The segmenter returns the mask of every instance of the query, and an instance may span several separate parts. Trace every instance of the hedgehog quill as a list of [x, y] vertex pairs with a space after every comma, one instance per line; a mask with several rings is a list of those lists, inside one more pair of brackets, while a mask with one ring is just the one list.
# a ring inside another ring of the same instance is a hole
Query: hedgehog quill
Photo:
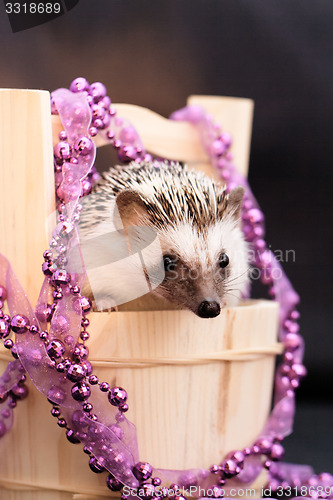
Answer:
[[[244, 190], [240, 186], [227, 194], [224, 187], [203, 174], [190, 170], [178, 163], [153, 161], [112, 167], [95, 186], [93, 194], [83, 199], [80, 227], [80, 239], [86, 267], [89, 271], [84, 291], [92, 299], [106, 308], [124, 303], [147, 292], [152, 296], [159, 297], [184, 309], [188, 309], [203, 319], [219, 316], [222, 307], [237, 305], [248, 286], [248, 250], [240, 225], [240, 212]], [[108, 273], [108, 261], [113, 264]], [[114, 252], [115, 247], [118, 253], [116, 259]], [[146, 251], [137, 252], [140, 248]]]

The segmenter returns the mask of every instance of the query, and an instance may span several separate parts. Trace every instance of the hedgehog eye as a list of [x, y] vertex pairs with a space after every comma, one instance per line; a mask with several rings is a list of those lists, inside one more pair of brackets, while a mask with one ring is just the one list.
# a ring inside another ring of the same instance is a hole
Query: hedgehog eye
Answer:
[[171, 255], [165, 255], [164, 254], [163, 259], [164, 268], [166, 272], [170, 272], [174, 270], [176, 266], [176, 257]]
[[226, 253], [222, 253], [219, 258], [219, 262], [218, 262], [220, 267], [223, 268], [227, 267], [229, 263], [229, 258], [227, 254]]

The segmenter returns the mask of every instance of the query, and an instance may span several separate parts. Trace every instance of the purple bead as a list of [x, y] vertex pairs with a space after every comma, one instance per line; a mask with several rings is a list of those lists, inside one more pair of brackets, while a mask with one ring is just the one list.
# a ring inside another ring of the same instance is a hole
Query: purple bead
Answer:
[[26, 386], [16, 385], [14, 386], [13, 386], [10, 392], [13, 397], [18, 400], [24, 400], [28, 395], [28, 389]]
[[90, 136], [95, 137], [97, 135], [98, 131], [98, 130], [95, 126], [91, 126], [89, 129], [89, 132]]
[[55, 360], [61, 358], [65, 351], [65, 347], [63, 343], [59, 340], [53, 340], [47, 345], [46, 350], [49, 356], [52, 360]]
[[110, 388], [109, 384], [106, 382], [101, 382], [100, 385], [100, 390], [103, 392], [108, 392]]
[[212, 474], [216, 474], [221, 472], [221, 470], [220, 466], [215, 464], [216, 465], [212, 465], [209, 470], [210, 470], [210, 471]]
[[297, 310], [293, 310], [290, 315], [290, 318], [294, 320], [298, 320], [300, 316], [300, 314]]
[[228, 454], [226, 458], [229, 459], [234, 460], [237, 464], [238, 466], [242, 467], [244, 464], [245, 456], [243, 452], [238, 450], [237, 451], [231, 452]]
[[106, 113], [105, 108], [97, 104], [95, 104], [91, 106], [92, 116], [93, 116], [93, 120], [98, 118], [99, 119], [103, 119]]
[[145, 481], [149, 479], [151, 477], [152, 473], [152, 467], [149, 463], [145, 462], [138, 462], [133, 468], [133, 473], [136, 478], [140, 481]]
[[91, 190], [92, 190], [92, 186], [91, 182], [87, 179], [84, 179], [82, 182], [82, 196], [86, 196], [86, 195], [90, 194]]
[[92, 366], [90, 362], [85, 359], [83, 360], [81, 360], [80, 363], [85, 369], [86, 371], [86, 375], [89, 376], [92, 374]]
[[228, 181], [228, 179], [229, 179], [231, 175], [229, 171], [226, 169], [222, 169], [221, 172], [221, 176], [223, 180]]
[[221, 464], [221, 470], [222, 470], [225, 477], [228, 478], [234, 477], [236, 475], [240, 472], [239, 466], [235, 460], [228, 459]]
[[107, 139], [111, 141], [113, 141], [115, 137], [115, 132], [112, 130], [108, 130], [106, 134]]
[[272, 444], [271, 440], [267, 438], [262, 438], [258, 440], [257, 440], [255, 444], [255, 445], [259, 447], [261, 453], [265, 454], [269, 454], [271, 452]]
[[120, 406], [124, 405], [127, 399], [127, 394], [125, 390], [123, 388], [119, 387], [115, 387], [110, 390], [110, 391], [108, 395], [109, 402], [114, 406]]
[[[19, 359], [17, 346], [13, 346], [12, 351], [11, 353], [14, 358], [15, 359]], [[20, 351], [21, 353], [22, 351], [22, 347]]]
[[25, 316], [21, 315], [18, 314], [13, 317], [11, 321], [11, 328], [14, 332], [18, 334], [22, 334], [28, 331], [29, 326], [29, 322], [27, 318]]
[[156, 487], [160, 486], [161, 484], [161, 479], [157, 477], [153, 477], [155, 478], [152, 478], [152, 484]]
[[128, 403], [127, 405], [126, 403], [119, 406], [119, 411], [123, 413], [127, 412], [129, 409]]
[[109, 110], [110, 104], [111, 106], [111, 101], [110, 97], [106, 95], [106, 96], [102, 98], [99, 102], [99, 105], [103, 106], [106, 110]]
[[74, 229], [74, 225], [71, 222], [66, 221], [59, 223], [56, 227], [54, 233], [62, 238], [66, 238], [70, 236], [72, 233]]
[[10, 326], [7, 322], [2, 319], [0, 319], [0, 337], [1, 339], [5, 339], [9, 335], [10, 331]]
[[[153, 498], [155, 493], [155, 487], [153, 484], [149, 483], [144, 483], [139, 486], [138, 493], [139, 498], [146, 499], [148, 500], [149, 499]], [[178, 496], [173, 496], [173, 500], [181, 500], [176, 497]]]
[[56, 418], [58, 418], [61, 414], [60, 410], [57, 408], [53, 407], [51, 411], [51, 415]]
[[79, 364], [74, 364], [69, 367], [67, 374], [67, 378], [73, 382], [78, 382], [84, 379], [86, 375], [86, 371], [85, 371], [84, 367]]
[[284, 455], [284, 450], [283, 446], [279, 443], [274, 443], [271, 448], [270, 456], [271, 460], [278, 461], [282, 459]]
[[300, 379], [306, 376], [307, 372], [306, 367], [303, 365], [298, 363], [294, 363], [291, 367], [291, 372], [290, 370], [289, 376], [293, 378]]
[[7, 404], [8, 408], [16, 408], [17, 404], [16, 400], [14, 399], [10, 399]]
[[83, 407], [83, 411], [86, 413], [88, 413], [92, 411], [93, 409], [93, 405], [91, 403], [85, 402], [87, 403], [84, 403]]
[[80, 302], [83, 313], [86, 314], [90, 311], [91, 307], [91, 303], [89, 299], [87, 297], [83, 296], [80, 298]]
[[56, 366], [56, 370], [60, 373], [64, 373], [66, 370], [65, 364], [62, 362], [58, 363]]
[[99, 118], [96, 118], [93, 123], [94, 123], [94, 126], [98, 129], [103, 129], [104, 125], [103, 120]]
[[83, 156], [85, 156], [92, 152], [94, 146], [92, 140], [88, 137], [83, 136], [78, 139], [74, 145], [74, 148], [77, 154], [79, 154]]
[[243, 449], [243, 453], [245, 457], [248, 456], [252, 455], [251, 454], [251, 448], [249, 447], [247, 447]]
[[80, 336], [81, 340], [86, 341], [90, 338], [90, 336], [88, 332], [84, 331], [80, 333]]
[[123, 485], [123, 484], [118, 481], [112, 474], [109, 474], [106, 480], [107, 487], [112, 491], [119, 491], [122, 489]]
[[65, 401], [66, 397], [65, 393], [61, 388], [54, 386], [52, 386], [49, 390], [47, 394], [47, 397], [50, 402], [56, 404], [61, 404]]
[[54, 156], [58, 159], [66, 160], [70, 159], [72, 151], [71, 150], [71, 146], [66, 142], [62, 141], [55, 145], [54, 150]]
[[89, 466], [92, 471], [96, 473], [100, 473], [104, 472], [105, 469], [99, 462], [95, 457], [91, 457], [89, 461]]
[[218, 157], [223, 155], [227, 149], [225, 145], [222, 141], [217, 139], [218, 140], [213, 141], [213, 142], [210, 147], [210, 151], [212, 155], [218, 156]]
[[66, 141], [68, 137], [66, 132], [64, 131], [66, 130], [63, 130], [59, 132], [58, 136], [60, 141]]
[[324, 483], [326, 485], [333, 486], [333, 478], [332, 474], [325, 472], [319, 474], [319, 478], [320, 482]]
[[7, 292], [6, 288], [1, 285], [0, 286], [0, 300], [5, 301], [7, 298]]
[[222, 498], [224, 495], [224, 491], [222, 487], [217, 485], [211, 485], [208, 490], [208, 493], [209, 497], [214, 498]]
[[89, 85], [88, 81], [84, 78], [82, 77], [78, 77], [71, 82], [70, 87], [70, 91], [74, 93], [85, 91], [89, 91]]
[[7, 349], [12, 349], [14, 345], [14, 343], [12, 339], [6, 339], [4, 342], [4, 347]]
[[118, 153], [118, 157], [121, 162], [125, 162], [133, 160], [136, 158], [136, 150], [134, 147], [130, 146], [125, 146], [119, 150]]
[[42, 265], [42, 272], [43, 272], [45, 276], [52, 276], [53, 274], [57, 269], [57, 267], [55, 263], [51, 261], [45, 261]]
[[3, 409], [1, 413], [2, 417], [6, 419], [10, 417], [11, 413], [8, 409]]
[[224, 143], [227, 148], [229, 148], [230, 147], [232, 143], [232, 139], [231, 135], [227, 132], [222, 132], [220, 136], [220, 138]]
[[71, 293], [74, 295], [76, 295], [80, 293], [80, 289], [78, 285], [73, 285], [75, 286], [71, 286], [70, 289]]
[[263, 214], [260, 210], [256, 208], [252, 208], [245, 213], [245, 217], [247, 221], [248, 220], [253, 224], [259, 223], [263, 222], [264, 218]]
[[78, 360], [80, 360], [85, 358], [88, 356], [89, 352], [88, 348], [83, 344], [82, 343], [78, 343], [75, 347], [73, 353], [74, 358]]
[[73, 398], [77, 401], [84, 401], [89, 398], [90, 394], [90, 386], [84, 382], [78, 382], [73, 386], [71, 391], [72, 395]]
[[288, 351], [284, 353], [283, 358], [286, 363], [292, 364], [294, 361], [294, 354], [292, 352]]
[[44, 341], [45, 342], [48, 338], [48, 332], [46, 331], [41, 331], [39, 335], [40, 339]]
[[107, 93], [106, 87], [100, 82], [95, 82], [90, 85], [89, 91], [92, 96], [94, 100], [94, 102], [97, 102], [105, 97]]
[[99, 380], [97, 376], [95, 375], [91, 375], [89, 378], [89, 382], [91, 385], [95, 385], [99, 383]]
[[69, 273], [64, 269], [59, 269], [53, 274], [52, 279], [53, 283], [58, 286], [65, 285], [67, 285], [70, 281], [71, 277]]
[[66, 432], [66, 436], [69, 442], [73, 444], [78, 444], [80, 443], [80, 439], [77, 437], [77, 433], [76, 433], [71, 429], [70, 429]]
[[299, 325], [297, 322], [289, 320], [286, 320], [283, 325], [284, 327], [289, 333], [296, 334], [299, 332]]

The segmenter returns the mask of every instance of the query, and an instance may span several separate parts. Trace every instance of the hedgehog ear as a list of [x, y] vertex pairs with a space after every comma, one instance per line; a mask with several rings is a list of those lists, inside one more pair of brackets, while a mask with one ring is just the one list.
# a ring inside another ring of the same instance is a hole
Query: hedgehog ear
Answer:
[[115, 210], [114, 221], [116, 229], [119, 230], [129, 226], [144, 225], [145, 221], [148, 220], [147, 215], [147, 211], [143, 201], [139, 194], [135, 191], [131, 190], [124, 190], [119, 193], [116, 198], [116, 203], [118, 210]]
[[227, 213], [230, 213], [234, 218], [238, 220], [240, 218], [242, 202], [245, 190], [242, 186], [234, 188], [228, 195], [227, 202]]

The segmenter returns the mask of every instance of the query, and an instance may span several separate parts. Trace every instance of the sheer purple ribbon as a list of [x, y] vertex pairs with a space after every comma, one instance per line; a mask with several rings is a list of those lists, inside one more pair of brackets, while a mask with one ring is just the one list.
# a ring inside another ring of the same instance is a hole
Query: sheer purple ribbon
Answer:
[[[96, 387], [91, 387], [92, 393], [91, 398], [98, 421], [91, 421], [82, 410], [82, 405], [74, 400], [71, 395], [72, 384], [64, 375], [57, 372], [46, 351], [44, 342], [36, 335], [28, 333], [24, 335], [16, 335], [16, 347], [20, 361], [13, 361], [2, 376], [0, 382], [6, 388], [15, 383], [23, 366], [38, 390], [51, 401], [59, 405], [61, 412], [82, 443], [96, 457], [98, 461], [122, 483], [130, 487], [138, 487], [138, 482], [132, 472], [132, 468], [139, 458], [135, 425], [123, 417], [120, 421], [117, 416], [117, 410], [111, 406]], [[50, 287], [47, 278], [43, 284], [35, 313], [8, 262], [4, 257], [0, 256], [0, 283], [6, 286], [8, 293], [8, 304], [11, 314], [25, 314], [31, 323], [46, 328], [45, 316], [43, 312], [47, 306]], [[81, 136], [87, 136], [91, 118], [91, 112], [84, 96], [64, 89], [59, 89], [51, 95], [67, 134], [69, 142], [73, 148]], [[53, 315], [50, 327], [50, 338], [54, 337], [60, 339], [65, 343], [70, 355], [79, 337], [81, 318], [81, 310], [76, 297], [66, 290]], [[76, 165], [67, 164], [60, 188], [66, 192], [68, 202], [66, 206], [68, 217], [74, 213], [81, 193], [80, 183], [92, 167], [95, 156], [95, 149], [88, 155], [80, 158]], [[284, 437], [291, 433], [295, 408], [294, 396], [280, 398], [277, 396], [275, 405], [262, 432], [259, 437]], [[266, 257], [271, 261], [271, 265], [279, 271], [279, 280], [276, 284], [276, 296], [280, 306], [280, 341], [284, 338], [283, 324], [291, 307], [298, 302], [298, 297], [272, 253], [267, 251]], [[197, 484], [209, 486], [211, 479], [210, 472], [204, 469], [193, 469], [184, 471], [155, 469], [155, 473], [164, 480], [184, 486]], [[253, 456], [246, 458], [244, 469], [230, 484], [251, 484], [263, 469], [260, 457]], [[198, 109], [185, 108], [174, 114], [172, 118], [190, 121], [195, 124], [200, 123], [203, 141], [210, 136], [209, 128], [211, 124]], [[229, 189], [236, 185], [243, 185], [256, 206], [256, 202], [245, 178], [234, 169]], [[79, 245], [78, 233], [74, 226], [68, 250]], [[84, 266], [82, 261], [82, 270], [75, 275], [74, 280], [81, 286], [85, 277]], [[57, 225], [54, 235], [61, 229]]]

